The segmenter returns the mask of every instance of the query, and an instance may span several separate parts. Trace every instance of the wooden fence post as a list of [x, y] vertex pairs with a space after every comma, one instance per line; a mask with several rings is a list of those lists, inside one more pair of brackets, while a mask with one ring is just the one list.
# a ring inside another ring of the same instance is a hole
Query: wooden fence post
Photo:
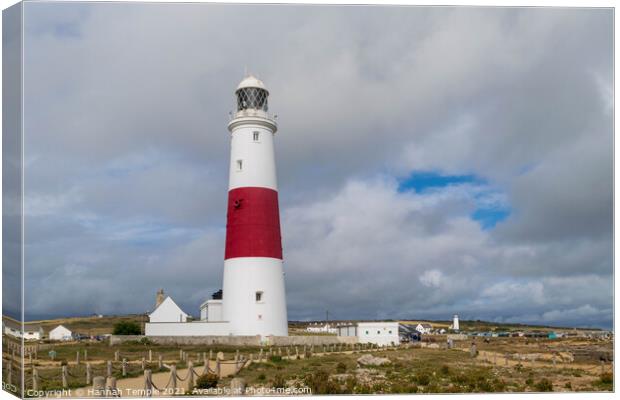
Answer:
[[112, 374], [112, 361], [108, 360], [107, 363], [107, 376], [111, 376]]
[[67, 366], [63, 364], [61, 373], [62, 377], [62, 384], [63, 388], [67, 388], [68, 387], [67, 370]]
[[149, 349], [148, 354], [149, 362], [152, 362], [152, 351], [153, 350]]
[[170, 368], [171, 378], [170, 377], [172, 388], [172, 394], [175, 394], [177, 385], [176, 367], [177, 366], [173, 364]]
[[33, 382], [32, 387], [33, 391], [38, 391], [38, 386], [39, 388], [38, 382], [39, 378], [38, 376], [38, 372], [36, 368], [33, 368], [32, 374], [32, 378]]
[[89, 385], [91, 382], [91, 378], [92, 372], [90, 363], [86, 363], [86, 385]]
[[209, 360], [212, 360], [213, 358], [213, 352], [210, 348], [209, 353]]
[[84, 361], [87, 361], [88, 360], [87, 356], [88, 357], [87, 349], [84, 349]]
[[143, 357], [141, 361], [141, 366], [142, 370], [145, 370], [146, 368], [146, 361], [144, 357]]
[[105, 385], [106, 381], [105, 377], [101, 376], [97, 376], [93, 378], [93, 388], [94, 396], [97, 397], [105, 397]]
[[7, 383], [9, 386], [12, 385], [13, 360], [9, 360], [8, 370], [7, 379]]
[[78, 365], [79, 367], [80, 361], [80, 353], [78, 350], [76, 353], [76, 365]]
[[145, 396], [147, 397], [151, 397], [152, 393], [152, 391], [151, 370], [147, 369], [145, 370], [144, 371], [144, 378]]
[[190, 361], [188, 361], [188, 368], [187, 387], [187, 392], [191, 392], [194, 386], [194, 374], [193, 363], [190, 359]]
[[158, 369], [162, 369], [163, 365], [163, 361], [162, 356], [163, 355], [159, 354], [158, 359]]
[[114, 356], [114, 361], [119, 361], [119, 351], [117, 351], [119, 350], [115, 351]]
[[216, 374], [219, 378], [221, 370], [220, 364], [220, 360], [218, 357], [216, 360]]
[[127, 374], [127, 359], [125, 358], [123, 358], [122, 365], [122, 375], [124, 378]]
[[116, 378], [112, 376], [109, 376], [106, 381], [106, 395], [109, 396], [115, 396], [116, 392]]

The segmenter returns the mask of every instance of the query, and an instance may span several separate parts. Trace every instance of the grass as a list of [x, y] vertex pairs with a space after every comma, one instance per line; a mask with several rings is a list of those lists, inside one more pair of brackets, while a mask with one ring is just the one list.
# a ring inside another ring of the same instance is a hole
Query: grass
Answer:
[[[241, 371], [238, 376], [243, 377], [249, 386], [270, 387], [284, 382], [293, 387], [309, 386], [314, 394], [380, 394], [403, 393], [481, 393], [504, 392], [543, 392], [556, 390], [553, 382], [563, 382], [556, 387], [562, 390], [585, 387], [573, 385], [565, 380], [579, 373], [577, 369], [521, 367], [494, 365], [470, 358], [468, 353], [460, 350], [444, 350], [420, 348], [372, 352], [374, 356], [386, 357], [392, 360], [391, 364], [373, 367], [369, 366], [361, 368], [356, 363], [361, 354], [329, 354], [301, 360], [271, 360], [261, 364], [256, 363]], [[591, 390], [612, 391], [613, 377], [608, 376], [588, 375], [584, 373], [579, 379], [589, 379], [587, 385]]]

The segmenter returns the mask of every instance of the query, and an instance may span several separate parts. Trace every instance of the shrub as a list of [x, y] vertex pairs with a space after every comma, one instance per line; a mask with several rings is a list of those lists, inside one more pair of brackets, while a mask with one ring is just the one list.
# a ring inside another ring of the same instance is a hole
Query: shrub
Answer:
[[571, 382], [566, 382], [564, 386], [567, 389], [572, 390], [572, 386]]
[[553, 386], [551, 381], [545, 378], [542, 378], [535, 386], [536, 390], [540, 392], [549, 392], [553, 391]]
[[282, 356], [278, 355], [273, 355], [268, 359], [272, 362], [281, 362], [282, 360]]
[[114, 325], [113, 332], [114, 335], [141, 335], [141, 330], [140, 326], [136, 323], [131, 321], [120, 321]]
[[430, 379], [429, 375], [425, 374], [419, 374], [415, 376], [415, 381], [419, 384], [425, 386], [429, 384], [430, 383]]
[[339, 362], [336, 366], [336, 371], [339, 373], [345, 373], [347, 369], [347, 367], [343, 362]]
[[613, 374], [608, 372], [606, 372], [601, 374], [599, 379], [600, 381], [600, 383], [607, 384], [613, 384]]
[[258, 375], [257, 379], [260, 381], [264, 381], [266, 378], [265, 374], [263, 373], [262, 373]]
[[313, 374], [307, 375], [304, 380], [307, 385], [311, 388], [313, 394], [340, 394], [339, 386], [331, 380], [329, 378], [329, 374], [324, 371], [318, 371]]
[[143, 345], [151, 345], [152, 343], [150, 339], [146, 337], [144, 337], [140, 339], [139, 343]]
[[273, 379], [272, 382], [272, 386], [275, 388], [286, 388], [286, 382], [285, 378], [281, 375], [280, 374], [276, 374]]
[[442, 365], [441, 369], [440, 370], [441, 374], [446, 375], [448, 375], [450, 373], [450, 369], [449, 369], [448, 365]]
[[219, 379], [217, 374], [212, 373], [208, 373], [206, 374], [201, 376], [196, 380], [196, 384], [195, 387], [199, 389], [207, 389], [216, 387], [218, 383]]

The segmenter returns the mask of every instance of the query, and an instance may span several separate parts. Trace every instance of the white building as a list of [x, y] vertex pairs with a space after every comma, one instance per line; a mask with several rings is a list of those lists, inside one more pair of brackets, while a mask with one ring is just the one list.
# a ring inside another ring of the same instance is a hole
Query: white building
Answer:
[[40, 324], [36, 323], [29, 323], [27, 322], [22, 325], [22, 323], [16, 320], [7, 317], [3, 317], [3, 332], [5, 335], [9, 335], [19, 339], [32, 340], [39, 340], [43, 338], [44, 332]]
[[400, 345], [399, 326], [399, 322], [361, 322], [357, 324], [357, 334], [359, 343], [372, 343], [381, 346], [396, 345]]
[[432, 325], [431, 325], [427, 323], [419, 323], [416, 327], [416, 329], [415, 330], [421, 334], [430, 334], [432, 331]]
[[457, 331], [461, 330], [460, 329], [459, 324], [459, 316], [456, 314], [454, 314], [453, 318], [453, 322], [451, 326], [450, 325], [450, 329]]
[[213, 322], [218, 321], [223, 321], [222, 314], [222, 299], [211, 299], [202, 303], [200, 307], [200, 321], [209, 321]]
[[62, 325], [59, 325], [53, 329], [49, 332], [48, 337], [50, 340], [61, 341], [65, 341], [72, 340], [72, 332], [67, 328]]
[[338, 329], [336, 327], [332, 327], [329, 323], [322, 324], [316, 323], [315, 324], [309, 325], [306, 330], [307, 332], [314, 333], [327, 333], [336, 334], [338, 333]]
[[172, 298], [168, 296], [163, 301], [154, 311], [149, 314], [149, 323], [164, 323], [179, 322], [183, 323], [187, 322], [187, 318], [188, 314], [183, 311], [172, 299]]

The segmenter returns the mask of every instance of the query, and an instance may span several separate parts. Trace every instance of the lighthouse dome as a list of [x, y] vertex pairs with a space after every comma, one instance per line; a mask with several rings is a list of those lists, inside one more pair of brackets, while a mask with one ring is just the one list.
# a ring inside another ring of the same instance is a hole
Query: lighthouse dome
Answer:
[[238, 86], [235, 92], [237, 99], [237, 111], [241, 111], [250, 109], [259, 110], [266, 112], [268, 111], [268, 99], [269, 93], [261, 80], [252, 75], [250, 75], [243, 79]]
[[238, 84], [237, 90], [244, 88], [258, 88], [267, 91], [266, 87], [263, 82], [259, 79], [252, 75], [250, 75], [246, 77]]

